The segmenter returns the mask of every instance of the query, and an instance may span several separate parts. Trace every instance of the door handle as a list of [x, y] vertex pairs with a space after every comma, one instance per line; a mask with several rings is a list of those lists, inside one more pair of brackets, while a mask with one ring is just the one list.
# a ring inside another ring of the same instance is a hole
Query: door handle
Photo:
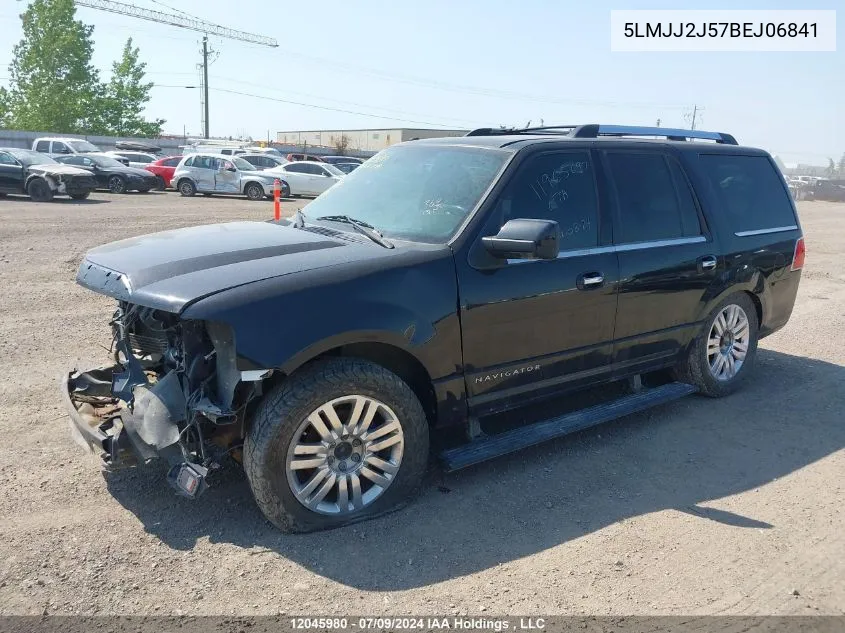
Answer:
[[717, 264], [717, 260], [715, 256], [710, 255], [701, 257], [698, 261], [699, 266], [702, 271], [707, 270], [712, 270], [716, 268]]
[[576, 284], [579, 290], [587, 290], [601, 287], [604, 283], [604, 278], [601, 272], [590, 272], [581, 274], [577, 279]]

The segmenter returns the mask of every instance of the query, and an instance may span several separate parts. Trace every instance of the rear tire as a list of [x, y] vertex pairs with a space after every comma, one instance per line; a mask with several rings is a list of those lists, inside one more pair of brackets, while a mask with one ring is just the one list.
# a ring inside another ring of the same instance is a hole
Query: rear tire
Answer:
[[33, 201], [40, 202], [48, 202], [52, 200], [54, 195], [52, 190], [47, 182], [41, 178], [32, 179], [27, 186], [27, 193]]
[[[409, 386], [392, 372], [369, 361], [350, 358], [331, 358], [317, 361], [303, 368], [267, 393], [257, 407], [245, 441], [244, 468], [257, 504], [267, 519], [284, 532], [305, 532], [333, 528], [371, 518], [397, 509], [406, 503], [419, 489], [427, 466], [429, 442], [427, 418], [419, 401]], [[293, 463], [304, 458], [320, 464], [294, 468]], [[323, 423], [321, 433], [309, 422], [315, 418]], [[325, 413], [329, 406], [334, 411], [336, 427]], [[316, 500], [325, 486], [327, 490]]]
[[700, 332], [690, 345], [686, 357], [676, 368], [674, 373], [677, 380], [695, 385], [702, 394], [711, 397], [722, 397], [735, 392], [752, 372], [756, 357], [759, 325], [756, 308], [748, 294], [738, 293], [723, 300], [708, 316]]
[[183, 197], [191, 197], [195, 195], [197, 191], [195, 184], [191, 181], [186, 178], [178, 183], [178, 189], [180, 193]]
[[281, 181], [280, 188], [280, 196], [283, 198], [289, 198], [291, 195], [290, 186], [285, 181]]

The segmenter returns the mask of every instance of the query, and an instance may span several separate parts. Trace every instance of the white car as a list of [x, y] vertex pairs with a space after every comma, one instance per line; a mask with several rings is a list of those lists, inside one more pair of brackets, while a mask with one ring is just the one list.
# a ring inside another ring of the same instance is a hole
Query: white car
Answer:
[[265, 170], [265, 174], [278, 174], [283, 181], [287, 184], [291, 195], [317, 196], [342, 180], [346, 174], [332, 165], [327, 163], [312, 161], [296, 161], [276, 168]]
[[[199, 192], [206, 195], [217, 194], [241, 194], [254, 201], [273, 196], [275, 180], [279, 177], [266, 171], [255, 170], [254, 166], [237, 156], [203, 153], [194, 153], [184, 157], [174, 171], [171, 183], [182, 196], [192, 196]], [[283, 183], [281, 187], [282, 196], [287, 194]]]
[[42, 137], [34, 139], [31, 150], [46, 154], [54, 158], [61, 155], [101, 152], [100, 148], [84, 139], [64, 137]]
[[148, 165], [163, 157], [147, 153], [131, 151], [109, 151], [104, 153], [109, 155], [121, 162], [128, 161], [128, 165], [131, 167], [143, 169]]

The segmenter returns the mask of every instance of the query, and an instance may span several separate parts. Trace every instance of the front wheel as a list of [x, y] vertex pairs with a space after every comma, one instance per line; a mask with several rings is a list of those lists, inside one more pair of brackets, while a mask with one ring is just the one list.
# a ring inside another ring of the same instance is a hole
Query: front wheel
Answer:
[[33, 201], [40, 202], [48, 202], [52, 200], [54, 195], [52, 190], [47, 182], [40, 178], [33, 178], [27, 186], [27, 193]]
[[268, 520], [285, 532], [306, 532], [336, 527], [374, 517], [400, 507], [418, 490], [425, 472], [428, 456], [428, 424], [421, 404], [409, 386], [391, 371], [365, 360], [348, 358], [333, 358], [315, 362], [294, 374], [267, 394], [257, 408], [245, 441], [244, 467], [257, 504]]
[[759, 325], [756, 308], [748, 294], [740, 293], [729, 297], [723, 301], [710, 313], [701, 331], [690, 346], [687, 356], [676, 370], [676, 376], [679, 380], [693, 384], [706, 396], [721, 397], [734, 392], [751, 372], [756, 358]]
[[111, 176], [108, 181], [108, 188], [111, 193], [120, 194], [126, 193], [126, 183], [124, 178], [120, 176]]
[[178, 189], [181, 195], [185, 197], [189, 197], [194, 196], [197, 192], [196, 185], [191, 181], [186, 179], [179, 182]]
[[256, 201], [263, 200], [265, 196], [263, 187], [256, 183], [250, 183], [245, 186], [244, 193], [248, 199], [252, 201]]

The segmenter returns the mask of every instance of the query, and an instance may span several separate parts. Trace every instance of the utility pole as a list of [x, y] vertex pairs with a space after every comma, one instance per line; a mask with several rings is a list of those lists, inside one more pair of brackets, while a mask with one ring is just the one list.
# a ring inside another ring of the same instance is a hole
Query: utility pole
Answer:
[[697, 105], [694, 105], [693, 114], [692, 112], [691, 130], [695, 130], [696, 117], [697, 113]]
[[656, 122], [656, 127], [658, 127], [659, 128], [661, 124], [661, 120], [659, 117]]
[[208, 39], [207, 35], [204, 35], [202, 40], [203, 50], [203, 90], [204, 124], [204, 138], [206, 139], [210, 138], [209, 131], [209, 97], [208, 74]]

